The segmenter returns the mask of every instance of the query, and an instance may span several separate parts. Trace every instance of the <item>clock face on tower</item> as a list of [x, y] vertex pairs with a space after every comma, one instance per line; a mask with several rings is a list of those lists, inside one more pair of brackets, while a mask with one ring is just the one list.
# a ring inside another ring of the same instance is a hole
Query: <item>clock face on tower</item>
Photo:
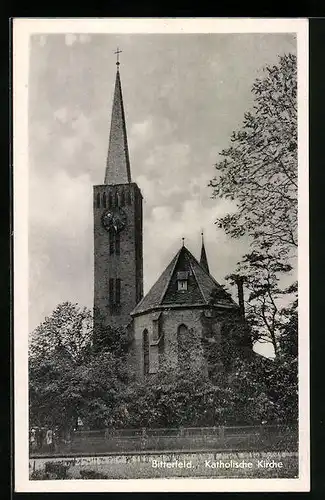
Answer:
[[126, 225], [127, 219], [125, 212], [121, 209], [118, 209], [114, 210], [109, 210], [104, 212], [102, 216], [102, 223], [106, 230], [110, 231], [111, 230], [115, 230], [113, 231], [118, 232], [124, 229]]

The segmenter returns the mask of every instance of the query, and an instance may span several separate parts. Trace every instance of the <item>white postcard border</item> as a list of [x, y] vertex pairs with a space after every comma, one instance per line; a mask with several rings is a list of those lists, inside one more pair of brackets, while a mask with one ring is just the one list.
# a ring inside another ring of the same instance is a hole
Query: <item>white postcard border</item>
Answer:
[[[309, 202], [308, 141], [308, 19], [234, 19], [202, 18], [152, 19], [146, 18], [126, 19], [40, 19], [15, 18], [13, 24], [13, 136], [14, 240], [14, 407], [15, 414], [14, 433], [15, 492], [56, 492], [163, 491], [204, 491], [223, 492], [259, 491], [263, 492], [288, 491], [310, 491], [309, 370], [309, 230], [308, 207]], [[143, 33], [297, 33], [298, 71], [298, 152], [299, 216], [298, 220], [299, 236], [298, 274], [299, 284], [299, 479], [205, 479], [191, 478], [119, 480], [77, 480], [29, 481], [28, 460], [28, 227], [27, 223], [28, 209], [28, 94], [29, 38], [31, 34], [68, 33]]]

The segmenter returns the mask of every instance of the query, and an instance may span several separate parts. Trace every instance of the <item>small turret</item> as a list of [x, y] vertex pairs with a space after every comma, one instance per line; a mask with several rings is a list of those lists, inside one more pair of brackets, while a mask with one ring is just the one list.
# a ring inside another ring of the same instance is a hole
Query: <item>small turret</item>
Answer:
[[201, 251], [200, 262], [201, 266], [205, 269], [206, 272], [210, 274], [207, 257], [204, 244], [204, 237], [203, 232], [201, 233], [202, 241]]

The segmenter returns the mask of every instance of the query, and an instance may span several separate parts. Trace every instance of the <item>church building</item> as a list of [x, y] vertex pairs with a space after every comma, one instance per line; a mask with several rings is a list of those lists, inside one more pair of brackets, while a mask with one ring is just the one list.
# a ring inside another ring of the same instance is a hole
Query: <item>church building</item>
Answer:
[[139, 186], [132, 180], [119, 66], [118, 60], [117, 67], [106, 168], [103, 184], [94, 186], [93, 197], [94, 229], [94, 333], [100, 324], [104, 329], [130, 328], [132, 339], [131, 361], [137, 375], [143, 377], [157, 372], [167, 363], [170, 368], [176, 368], [179, 364], [191, 363], [209, 372], [213, 369], [226, 367], [230, 357], [245, 345], [244, 329], [237, 326], [243, 324], [243, 316], [239, 307], [210, 274], [207, 256], [202, 235], [200, 260], [196, 259], [183, 243], [180, 248], [147, 294], [143, 297], [143, 199]]

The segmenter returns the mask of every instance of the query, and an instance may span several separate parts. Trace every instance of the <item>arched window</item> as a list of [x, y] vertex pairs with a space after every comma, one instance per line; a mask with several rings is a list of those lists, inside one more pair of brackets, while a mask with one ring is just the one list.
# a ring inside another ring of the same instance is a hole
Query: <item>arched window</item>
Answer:
[[112, 195], [110, 191], [108, 194], [108, 208], [111, 209], [112, 207]]
[[147, 329], [146, 328], [143, 332], [143, 371], [144, 375], [150, 374], [149, 373], [149, 337]]
[[187, 350], [188, 342], [188, 329], [186, 325], [183, 324], [178, 327], [177, 334], [177, 345], [178, 359], [178, 363], [182, 363], [186, 361], [187, 359], [187, 354], [188, 348]]
[[100, 193], [97, 193], [96, 202], [97, 209], [98, 208], [100, 208]]
[[120, 205], [123, 207], [125, 204], [125, 196], [124, 189], [122, 189], [121, 194], [120, 201]]
[[103, 207], [106, 208], [106, 194], [104, 191], [103, 196]]

